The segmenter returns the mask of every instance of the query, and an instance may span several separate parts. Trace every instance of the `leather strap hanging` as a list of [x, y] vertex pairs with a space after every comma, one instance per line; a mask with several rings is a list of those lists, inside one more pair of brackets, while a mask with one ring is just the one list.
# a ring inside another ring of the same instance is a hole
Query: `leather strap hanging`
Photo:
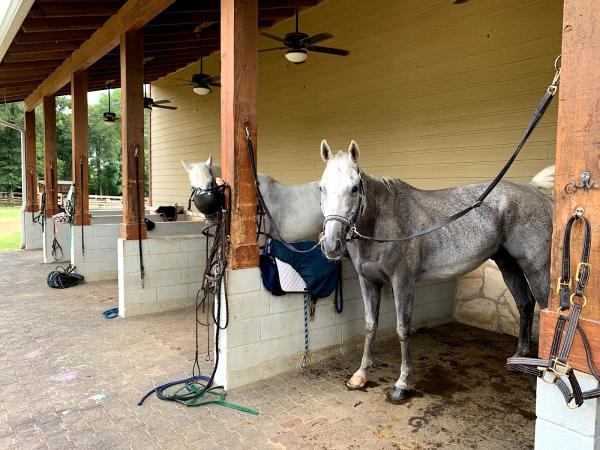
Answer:
[[139, 167], [139, 151], [140, 149], [138, 145], [136, 145], [135, 150], [135, 172], [136, 184], [135, 182], [136, 190], [136, 206], [137, 204], [136, 212], [137, 218], [138, 240], [139, 251], [140, 271], [141, 287], [144, 288], [145, 271], [143, 259], [142, 248], [142, 215], [144, 210], [144, 206], [142, 203], [143, 199], [140, 198], [140, 191], [139, 186], [140, 182]]
[[[563, 395], [568, 408], [576, 408], [582, 405], [584, 400], [600, 397], [600, 387], [586, 391], [582, 391], [574, 371], [568, 360], [577, 331], [581, 337], [589, 370], [596, 379], [600, 385], [600, 375], [595, 368], [589, 342], [579, 322], [582, 310], [588, 302], [583, 292], [588, 283], [591, 270], [589, 262], [589, 254], [591, 246], [591, 227], [589, 221], [583, 215], [583, 209], [579, 209], [570, 217], [565, 228], [563, 247], [562, 275], [558, 282], [558, 289], [560, 301], [559, 312], [548, 359], [521, 357], [512, 357], [507, 360], [507, 369], [513, 371], [519, 371], [537, 376], [547, 383], [556, 385]], [[583, 248], [581, 260], [577, 265], [575, 291], [571, 294], [570, 265], [570, 244], [572, 227], [574, 223], [581, 223], [583, 227]], [[571, 312], [568, 316], [559, 313], [571, 307]]]
[[81, 231], [81, 242], [82, 254], [86, 253], [85, 252], [84, 229], [84, 209], [83, 186], [84, 180], [83, 155], [80, 158], [80, 196], [79, 194], [80, 200], [80, 209]]

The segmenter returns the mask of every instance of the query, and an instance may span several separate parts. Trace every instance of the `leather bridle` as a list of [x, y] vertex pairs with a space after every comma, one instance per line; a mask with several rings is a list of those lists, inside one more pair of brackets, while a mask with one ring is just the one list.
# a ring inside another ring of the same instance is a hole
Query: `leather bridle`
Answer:
[[360, 234], [355, 227], [358, 220], [363, 214], [365, 206], [365, 194], [364, 183], [360, 169], [358, 170], [359, 178], [358, 193], [359, 197], [358, 204], [356, 208], [350, 217], [336, 214], [332, 214], [325, 216], [322, 227], [325, 231], [325, 227], [328, 222], [333, 221], [341, 223], [349, 228], [347, 240], [351, 240]]
[[[557, 320], [548, 359], [521, 357], [514, 357], [508, 358], [506, 366], [508, 370], [517, 371], [535, 375], [545, 382], [556, 385], [563, 395], [567, 406], [572, 409], [582, 406], [584, 400], [600, 397], [600, 375], [595, 368], [589, 342], [579, 322], [581, 313], [587, 302], [584, 291], [588, 283], [591, 270], [589, 259], [592, 233], [590, 223], [584, 216], [583, 209], [579, 208], [569, 219], [566, 225], [563, 239], [562, 272], [557, 284], [557, 291], [560, 301]], [[574, 371], [569, 362], [569, 357], [577, 332], [581, 337], [589, 370], [599, 384], [598, 388], [582, 391]], [[570, 246], [572, 226], [577, 222], [581, 223], [583, 228], [582, 254], [581, 259], [577, 266], [575, 290], [571, 294], [570, 261]], [[567, 309], [571, 310], [570, 314], [560, 314]]]

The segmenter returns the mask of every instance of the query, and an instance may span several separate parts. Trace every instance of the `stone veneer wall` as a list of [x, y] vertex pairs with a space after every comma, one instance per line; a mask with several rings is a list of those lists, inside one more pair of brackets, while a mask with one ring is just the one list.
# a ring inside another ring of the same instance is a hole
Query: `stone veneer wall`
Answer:
[[166, 311], [192, 305], [200, 286], [205, 264], [205, 238], [201, 235], [185, 235], [183, 236], [166, 236], [150, 238], [142, 241], [142, 249], [145, 271], [145, 281], [144, 288], [141, 287], [138, 241], [118, 239], [118, 266], [119, 312], [121, 318]]
[[[518, 336], [520, 316], [513, 297], [508, 289], [496, 264], [489, 260], [475, 270], [458, 279], [455, 304], [455, 320], [462, 323], [500, 333]], [[537, 342], [539, 330], [539, 307], [536, 305], [533, 329], [533, 339]]]
[[[262, 286], [259, 268], [248, 269], [229, 271], [228, 283], [229, 326], [220, 334], [220, 347], [221, 351], [217, 381], [228, 389], [247, 384], [299, 368], [304, 348], [303, 294], [289, 294], [279, 297], [273, 296]], [[364, 333], [364, 307], [356, 273], [350, 261], [343, 261], [344, 307], [342, 314], [336, 314], [332, 296], [318, 300], [314, 321], [309, 322], [309, 362], [314, 362], [336, 353], [362, 346]], [[412, 328], [432, 327], [452, 321], [455, 289], [455, 280], [420, 285], [416, 287], [413, 311]], [[379, 340], [395, 336], [396, 316], [393, 297], [389, 289], [384, 289], [380, 307], [379, 328], [377, 334]]]

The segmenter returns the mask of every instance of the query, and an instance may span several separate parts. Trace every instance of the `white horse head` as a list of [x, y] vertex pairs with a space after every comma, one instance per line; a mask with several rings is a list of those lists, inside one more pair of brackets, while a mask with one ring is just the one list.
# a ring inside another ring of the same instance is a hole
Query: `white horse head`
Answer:
[[[347, 151], [340, 151], [333, 155], [325, 139], [321, 143], [321, 157], [327, 164], [320, 182], [321, 198], [321, 207], [323, 214], [326, 218], [322, 243], [322, 249], [328, 259], [339, 259], [343, 257], [346, 247], [346, 241], [345, 237], [349, 229], [348, 224], [356, 220], [361, 204], [361, 183], [360, 170], [358, 165], [359, 151], [357, 143], [352, 140]], [[348, 223], [338, 220], [327, 220], [327, 216], [335, 216], [346, 219]]]
[[204, 162], [186, 164], [183, 160], [181, 162], [188, 175], [192, 188], [209, 189], [216, 187], [216, 177], [220, 176], [220, 173], [218, 174], [213, 173], [212, 155], [209, 155], [208, 159]]

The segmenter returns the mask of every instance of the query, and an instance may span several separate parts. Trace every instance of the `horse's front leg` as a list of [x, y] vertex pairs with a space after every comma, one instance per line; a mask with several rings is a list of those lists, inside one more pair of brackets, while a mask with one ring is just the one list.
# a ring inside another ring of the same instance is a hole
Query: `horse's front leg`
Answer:
[[365, 319], [365, 339], [363, 355], [360, 367], [345, 384], [350, 389], [360, 389], [366, 384], [367, 378], [367, 369], [373, 366], [372, 343], [378, 326], [379, 310], [381, 295], [381, 285], [372, 282], [359, 275], [359, 280], [364, 303]]
[[401, 363], [401, 372], [399, 378], [396, 382], [394, 387], [387, 395], [388, 400], [393, 403], [400, 403], [408, 397], [409, 391], [409, 379], [412, 369], [410, 357], [409, 346], [411, 331], [411, 323], [412, 309], [414, 294], [414, 277], [401, 277], [401, 279], [394, 280], [392, 283], [397, 319], [397, 332], [400, 341], [402, 362]]

